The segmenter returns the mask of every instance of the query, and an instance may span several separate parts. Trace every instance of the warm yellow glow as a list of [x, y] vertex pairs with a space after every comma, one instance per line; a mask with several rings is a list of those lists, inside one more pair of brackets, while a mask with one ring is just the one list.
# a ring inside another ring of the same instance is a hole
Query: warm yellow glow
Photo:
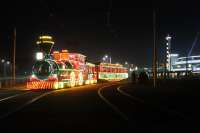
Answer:
[[78, 85], [83, 85], [83, 81], [84, 83], [83, 78], [83, 77], [82, 73], [79, 73]]
[[68, 60], [69, 57], [67, 52], [62, 52], [61, 54], [60, 52], [60, 56], [61, 60]]
[[73, 72], [71, 72], [70, 77], [70, 85], [68, 86], [73, 87], [76, 85], [75, 77], [75, 73]]
[[46, 36], [41, 36], [38, 38], [43, 39], [52, 39], [52, 37], [50, 36], [44, 35]]
[[86, 79], [85, 84], [90, 84], [90, 82], [91, 81], [87, 80]]
[[94, 83], [92, 79], [90, 82], [92, 85]]
[[107, 66], [111, 67], [109, 66], [114, 67], [123, 67], [123, 65], [118, 63], [114, 64], [106, 63], [101, 63], [100, 66]]
[[55, 43], [52, 41], [37, 41], [36, 44], [46, 43], [53, 44]]
[[91, 67], [95, 67], [95, 64], [94, 64], [87, 62], [86, 61], [86, 65]]
[[54, 89], [58, 89], [59, 88], [59, 84], [60, 83], [56, 82], [54, 84]]
[[97, 83], [97, 80], [86, 80], [85, 83], [85, 84], [89, 85], [87, 84], [93, 84]]
[[62, 50], [62, 52], [56, 51], [54, 51], [52, 55], [53, 55], [54, 60], [65, 60], [63, 61], [69, 60], [69, 52], [68, 54], [67, 50]]
[[68, 52], [68, 50], [62, 50], [63, 53]]
[[55, 51], [54, 50], [53, 55], [54, 60], [60, 60], [60, 56], [59, 51]]
[[64, 88], [64, 83], [63, 82], [59, 82], [59, 88]]
[[55, 51], [52, 53], [59, 53], [59, 51]]
[[58, 89], [59, 87], [59, 86], [58, 82], [54, 81], [33, 81], [31, 82], [27, 82], [27, 88], [30, 89]]
[[42, 41], [37, 41], [36, 44], [40, 44], [41, 42]]

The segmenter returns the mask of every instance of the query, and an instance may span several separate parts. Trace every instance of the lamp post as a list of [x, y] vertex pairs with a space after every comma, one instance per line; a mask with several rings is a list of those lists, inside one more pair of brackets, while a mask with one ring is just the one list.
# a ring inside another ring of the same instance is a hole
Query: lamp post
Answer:
[[153, 14], [153, 85], [155, 89], [157, 86], [157, 63], [156, 65], [157, 61], [157, 52], [156, 37], [156, 13], [154, 9]]
[[126, 60], [125, 62], [125, 67], [128, 68], [129, 68], [129, 64]]
[[2, 59], [1, 62], [3, 66], [3, 77], [7, 76], [6, 75], [6, 65], [5, 61], [6, 63], [5, 59]]
[[106, 59], [106, 58], [104, 56], [102, 59], [104, 63]]
[[6, 72], [7, 76], [12, 76], [10, 75], [11, 69], [11, 62], [10, 61], [6, 61]]
[[103, 60], [103, 62], [106, 62], [109, 63], [107, 62], [111, 63], [111, 56], [106, 55], [102, 58]]
[[3, 65], [3, 77], [5, 78], [7, 75], [7, 67], [11, 66], [10, 65], [10, 61], [5, 61], [5, 59], [2, 59], [1, 62]]

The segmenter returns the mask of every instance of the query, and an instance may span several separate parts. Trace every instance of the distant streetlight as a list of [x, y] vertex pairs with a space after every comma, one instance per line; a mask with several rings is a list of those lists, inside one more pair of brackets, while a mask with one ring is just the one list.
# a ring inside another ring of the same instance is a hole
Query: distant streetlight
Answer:
[[135, 68], [136, 72], [138, 69], [137, 65]]
[[103, 59], [104, 62], [106, 60], [104, 56]]
[[111, 63], [111, 57], [110, 55], [110, 59], [108, 55], [104, 55], [103, 59], [102, 57], [103, 61], [103, 62], [107, 62], [108, 64], [108, 58], [110, 61], [109, 62]]
[[128, 62], [126, 60], [125, 65], [128, 65]]
[[3, 63], [6, 61], [3, 59], [0, 61]]
[[6, 64], [9, 65], [10, 63], [10, 61], [7, 61]]
[[[3, 59], [1, 61], [2, 64], [3, 64], [3, 75], [5, 77], [7, 76], [7, 67], [9, 67], [11, 63], [10, 63], [10, 61], [7, 61], [5, 59]], [[8, 65], [8, 66], [7, 66]]]

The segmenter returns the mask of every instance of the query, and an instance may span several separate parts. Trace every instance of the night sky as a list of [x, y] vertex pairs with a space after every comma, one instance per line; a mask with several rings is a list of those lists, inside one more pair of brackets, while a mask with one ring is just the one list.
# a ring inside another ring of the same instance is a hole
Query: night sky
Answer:
[[[8, 1], [0, 3], [0, 14], [1, 18], [0, 27], [0, 58], [10, 59], [12, 54], [13, 30], [15, 26], [17, 30], [17, 63], [18, 69], [26, 71], [30, 69], [34, 62], [34, 53], [36, 50], [35, 42], [38, 36], [42, 34], [47, 34], [52, 35], [56, 43], [53, 48], [56, 50], [67, 49], [71, 52], [79, 52], [86, 55], [88, 60], [94, 62], [98, 61], [106, 54], [111, 55], [113, 63], [127, 61], [142, 67], [149, 67], [152, 65], [153, 37], [153, 9], [156, 9], [156, 14], [157, 43], [158, 47], [159, 61], [163, 61], [165, 45], [165, 37], [168, 33], [172, 35], [172, 51], [178, 53], [182, 56], [186, 55], [191, 47], [197, 33], [200, 29], [200, 2], [191, 0], [189, 1], [148, 1], [150, 2], [142, 1], [138, 2], [134, 1], [118, 0], [91, 0], [72, 0], [61, 0], [51, 1], [47, 0], [13, 1], [6, 0]], [[192, 55], [200, 54], [200, 37], [192, 53]]]

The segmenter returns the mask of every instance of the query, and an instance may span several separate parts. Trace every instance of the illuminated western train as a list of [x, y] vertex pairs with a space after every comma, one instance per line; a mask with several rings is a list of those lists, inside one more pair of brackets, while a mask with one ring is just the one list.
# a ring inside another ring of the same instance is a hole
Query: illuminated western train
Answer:
[[119, 64], [100, 63], [96, 64], [86, 62], [86, 56], [79, 53], [69, 53], [67, 50], [57, 51], [50, 53], [54, 43], [52, 40], [52, 37], [48, 36], [40, 36], [38, 42], [37, 40], [37, 44], [39, 47], [39, 52], [36, 53], [36, 58], [37, 60], [32, 69], [32, 74], [28, 80], [27, 84], [27, 88], [32, 89], [55, 89], [69, 87], [80, 86], [86, 84], [93, 84], [98, 82], [96, 81], [102, 79], [107, 80], [120, 80], [128, 78], [128, 73], [126, 68]]

